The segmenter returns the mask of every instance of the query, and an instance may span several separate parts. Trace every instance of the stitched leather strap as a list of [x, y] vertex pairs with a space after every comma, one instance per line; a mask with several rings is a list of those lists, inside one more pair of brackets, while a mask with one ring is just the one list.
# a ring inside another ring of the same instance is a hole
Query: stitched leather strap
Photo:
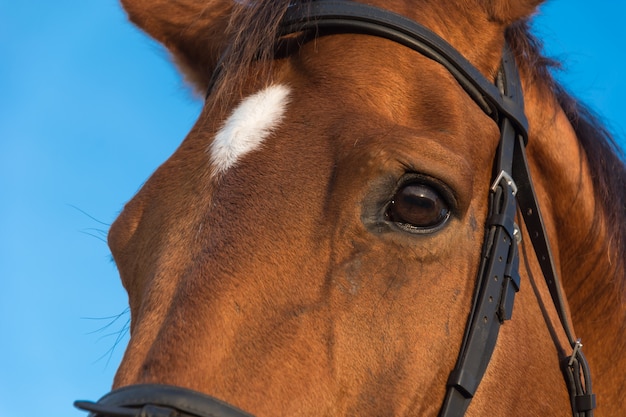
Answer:
[[[458, 359], [456, 364], [448, 379], [446, 395], [439, 415], [443, 417], [461, 416], [465, 413], [487, 368], [496, 344], [501, 324], [511, 318], [514, 298], [520, 287], [518, 243], [517, 239], [519, 232], [514, 222], [517, 209], [515, 197], [518, 190], [512, 176], [516, 142], [519, 135], [515, 128], [505, 117], [500, 124], [501, 137], [494, 164], [495, 175], [489, 198], [489, 211], [486, 225], [485, 238], [475, 293]], [[499, 83], [503, 94], [515, 101], [518, 106], [523, 109], [523, 102], [517, 69], [509, 49], [505, 48], [502, 64], [499, 75]]]
[[76, 401], [74, 405], [79, 408], [90, 412], [89, 417], [223, 417], [253, 417], [253, 416], [231, 405], [210, 396], [191, 390], [172, 386], [156, 384], [139, 384], [120, 388], [109, 393], [103, 397], [96, 403], [85, 401]]

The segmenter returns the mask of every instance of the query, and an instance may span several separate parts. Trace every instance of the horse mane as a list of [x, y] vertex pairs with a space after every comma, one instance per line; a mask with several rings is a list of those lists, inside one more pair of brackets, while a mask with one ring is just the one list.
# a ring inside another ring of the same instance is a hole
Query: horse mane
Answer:
[[[560, 63], [544, 56], [542, 42], [532, 35], [528, 19], [510, 25], [504, 33], [513, 50], [522, 73], [543, 90], [551, 92], [565, 112], [586, 155], [594, 187], [596, 211], [586, 242], [581, 242], [581, 248], [588, 247], [597, 240], [600, 228], [606, 228], [607, 237], [606, 246], [611, 258], [612, 271], [607, 271], [613, 279], [618, 280], [613, 288], [617, 287], [622, 298], [626, 300], [626, 187], [626, 168], [623, 154], [612, 135], [594, 112], [571, 95], [552, 77], [552, 71], [560, 68]], [[222, 57], [219, 72], [219, 77], [212, 92], [213, 103], [221, 103], [225, 97], [241, 97], [243, 80], [252, 77], [263, 82], [269, 82], [271, 75], [271, 63], [274, 57], [275, 41], [281, 20], [292, 0], [267, 0], [261, 1], [239, 0], [234, 2], [228, 30], [229, 47]]]
[[[275, 41], [277, 37], [280, 23], [292, 0], [265, 0], [261, 1], [243, 0], [235, 0], [233, 4], [227, 31], [228, 47], [221, 57], [216, 70], [217, 77], [212, 88], [211, 95], [214, 104], [222, 105], [227, 97], [242, 98], [242, 80], [253, 78], [269, 83], [271, 74], [271, 65], [275, 52]], [[262, 63], [262, 65], [253, 65], [256, 63]]]

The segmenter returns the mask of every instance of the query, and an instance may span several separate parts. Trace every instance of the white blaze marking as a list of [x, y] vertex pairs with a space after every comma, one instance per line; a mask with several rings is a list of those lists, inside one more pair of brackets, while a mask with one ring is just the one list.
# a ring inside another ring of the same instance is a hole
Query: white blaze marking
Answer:
[[244, 99], [227, 119], [210, 146], [211, 161], [215, 175], [223, 173], [235, 164], [241, 157], [249, 152], [258, 148], [262, 143], [273, 131], [283, 118], [286, 106], [288, 102], [289, 88], [283, 85], [273, 85]]

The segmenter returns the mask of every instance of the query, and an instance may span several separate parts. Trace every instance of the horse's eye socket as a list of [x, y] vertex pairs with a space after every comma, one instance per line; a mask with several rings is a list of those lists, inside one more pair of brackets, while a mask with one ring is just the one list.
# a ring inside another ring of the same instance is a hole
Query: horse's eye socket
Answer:
[[411, 232], [431, 232], [444, 225], [450, 216], [450, 210], [446, 201], [435, 188], [429, 185], [421, 183], [408, 183], [397, 190], [387, 208], [386, 215], [388, 219], [404, 229]]

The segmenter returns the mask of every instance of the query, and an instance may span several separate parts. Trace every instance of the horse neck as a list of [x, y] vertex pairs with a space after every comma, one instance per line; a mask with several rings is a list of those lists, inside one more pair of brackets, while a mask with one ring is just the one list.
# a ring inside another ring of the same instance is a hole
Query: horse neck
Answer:
[[565, 112], [558, 103], [557, 98], [536, 87], [526, 92], [527, 102], [527, 112], [530, 124], [529, 161], [553, 248], [577, 337], [581, 338], [593, 372], [596, 376], [594, 388], [598, 395], [599, 403], [615, 410], [602, 410], [609, 415], [622, 415], [626, 410], [626, 403], [615, 388], [623, 383], [623, 374], [626, 367], [626, 309], [624, 289], [626, 280], [623, 261], [619, 246], [611, 237], [610, 224], [594, 186], [587, 157]]

